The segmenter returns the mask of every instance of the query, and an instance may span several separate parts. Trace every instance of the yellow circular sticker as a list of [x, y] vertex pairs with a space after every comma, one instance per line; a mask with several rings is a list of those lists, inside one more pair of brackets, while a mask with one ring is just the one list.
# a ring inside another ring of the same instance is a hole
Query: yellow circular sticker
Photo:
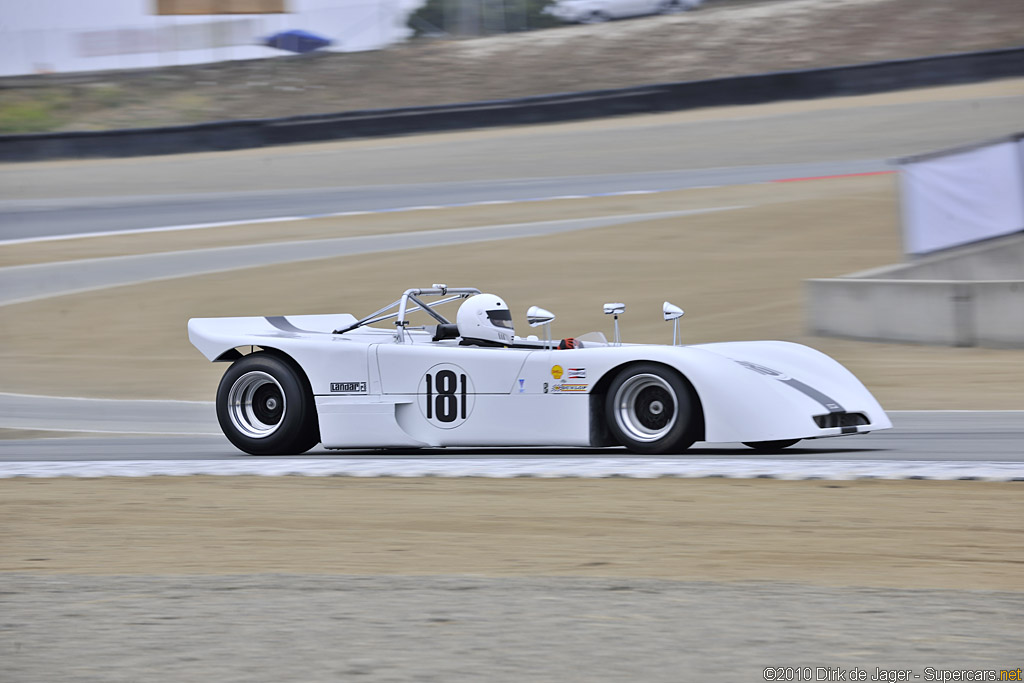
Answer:
[[551, 368], [551, 374], [554, 379], [559, 380], [563, 377], [563, 369], [560, 365], [556, 365]]

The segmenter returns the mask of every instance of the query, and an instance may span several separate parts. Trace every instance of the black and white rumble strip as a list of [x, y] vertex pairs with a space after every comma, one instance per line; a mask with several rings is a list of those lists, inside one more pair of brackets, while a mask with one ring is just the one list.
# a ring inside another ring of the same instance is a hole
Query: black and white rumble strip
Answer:
[[794, 480], [908, 479], [1024, 481], [1024, 462], [782, 460], [701, 458], [671, 459], [667, 458], [479, 459], [361, 458], [338, 460], [290, 458], [286, 459], [205, 460], [0, 462], [0, 478], [23, 477], [122, 477], [215, 475], [387, 477], [590, 478], [763, 478]]

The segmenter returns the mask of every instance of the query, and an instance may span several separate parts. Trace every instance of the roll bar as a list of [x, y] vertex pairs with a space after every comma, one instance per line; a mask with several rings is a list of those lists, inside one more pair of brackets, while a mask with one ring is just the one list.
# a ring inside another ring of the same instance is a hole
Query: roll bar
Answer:
[[[452, 324], [446, 318], [436, 311], [434, 307], [481, 293], [479, 289], [473, 288], [450, 288], [442, 284], [436, 284], [428, 288], [414, 288], [406, 290], [399, 299], [352, 324], [347, 327], [335, 330], [333, 334], [343, 334], [360, 327], [396, 317], [395, 321], [396, 329], [395, 339], [396, 343], [404, 343], [404, 331], [408, 324], [407, 315], [421, 309], [441, 324]], [[444, 299], [428, 304], [419, 297], [444, 295]], [[397, 306], [397, 312], [386, 313]], [[415, 305], [409, 308], [410, 301]]]

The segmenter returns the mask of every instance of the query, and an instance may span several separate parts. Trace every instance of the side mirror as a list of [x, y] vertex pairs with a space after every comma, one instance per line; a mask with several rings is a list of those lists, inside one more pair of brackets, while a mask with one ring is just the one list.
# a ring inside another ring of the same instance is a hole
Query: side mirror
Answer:
[[604, 314], [609, 315], [613, 315], [614, 319], [614, 345], [621, 345], [621, 341], [620, 336], [618, 320], [619, 315], [623, 314], [625, 310], [625, 303], [604, 303], [603, 308]]
[[604, 314], [609, 315], [619, 315], [625, 312], [625, 303], [605, 303], [603, 307]]
[[673, 346], [677, 345], [678, 335], [679, 320], [684, 314], [684, 310], [666, 301], [663, 305], [663, 317], [665, 321], [673, 321]]
[[549, 349], [552, 345], [551, 338], [550, 323], [555, 320], [555, 315], [547, 310], [537, 306], [531, 306], [527, 312], [527, 322], [532, 327], [544, 326], [545, 330], [545, 340]]
[[527, 322], [531, 327], [535, 327], [551, 323], [556, 317], [554, 314], [547, 310], [537, 306], [531, 306], [527, 312]]

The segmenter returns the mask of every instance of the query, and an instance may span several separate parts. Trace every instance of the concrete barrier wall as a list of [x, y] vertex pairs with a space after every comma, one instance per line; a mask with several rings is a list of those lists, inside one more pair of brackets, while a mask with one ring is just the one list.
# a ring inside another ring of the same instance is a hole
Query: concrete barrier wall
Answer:
[[973, 321], [975, 333], [975, 345], [979, 346], [999, 348], [1003, 347], [1024, 348], [1024, 280], [1014, 281], [972, 283], [971, 288]]
[[945, 253], [917, 259], [908, 263], [886, 266], [846, 277], [911, 280], [1024, 280], [1024, 240], [1016, 236], [985, 241], [979, 244], [958, 248], [954, 254]]
[[808, 330], [813, 334], [876, 341], [892, 341], [957, 346], [980, 346], [996, 348], [1024, 348], [1024, 236], [1017, 235], [930, 258], [926, 262], [895, 265], [834, 279], [805, 280]]
[[783, 72], [688, 82], [678, 82], [614, 90], [559, 94], [507, 100], [399, 109], [362, 111], [272, 119], [220, 122], [165, 128], [0, 136], [0, 161], [20, 161], [88, 157], [120, 157], [235, 149], [292, 143], [497, 126], [540, 123], [718, 106], [752, 104], [783, 100], [865, 94], [915, 87], [945, 85], [1024, 76], [1024, 47], [1009, 49], [820, 69]]
[[979, 346], [994, 348], [1024, 348], [1024, 281], [993, 281], [971, 282], [941, 281], [865, 280], [837, 278], [805, 281], [808, 302], [809, 327], [812, 334], [875, 341], [892, 341], [966, 347]]
[[919, 282], [900, 280], [865, 280], [838, 278], [805, 281], [808, 303], [808, 324], [811, 334], [875, 341], [888, 341], [926, 343], [951, 346], [965, 346], [965, 340], [958, 337], [958, 319], [963, 317], [956, 305], [963, 283], [949, 282]]

